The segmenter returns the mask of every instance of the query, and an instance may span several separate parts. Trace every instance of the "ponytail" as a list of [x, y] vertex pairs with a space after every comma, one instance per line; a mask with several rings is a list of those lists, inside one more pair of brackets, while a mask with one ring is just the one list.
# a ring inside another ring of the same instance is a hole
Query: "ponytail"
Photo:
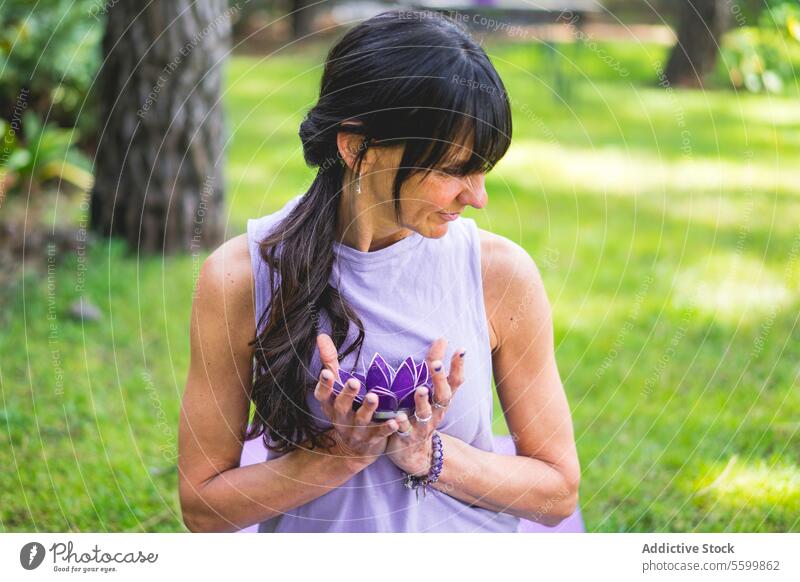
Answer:
[[[291, 450], [308, 438], [312, 447], [331, 446], [332, 442], [324, 437], [324, 431], [314, 422], [305, 397], [312, 385], [306, 371], [316, 345], [316, 337], [319, 332], [319, 315], [324, 309], [331, 321], [331, 336], [341, 359], [362, 345], [364, 337], [363, 325], [359, 317], [329, 281], [333, 266], [338, 209], [344, 172], [343, 166], [331, 158], [322, 163], [310, 188], [279, 226], [259, 244], [259, 253], [269, 268], [270, 302], [259, 318], [256, 337], [253, 341], [255, 367], [252, 400], [255, 405], [256, 413], [247, 435], [246, 440], [265, 434], [272, 443], [264, 441], [269, 448], [282, 453]], [[343, 350], [351, 320], [360, 332], [353, 344]]]

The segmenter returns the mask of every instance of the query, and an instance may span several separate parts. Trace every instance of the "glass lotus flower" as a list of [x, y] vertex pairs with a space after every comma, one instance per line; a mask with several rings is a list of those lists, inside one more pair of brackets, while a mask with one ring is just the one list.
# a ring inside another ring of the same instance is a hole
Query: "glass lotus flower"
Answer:
[[359, 392], [354, 398], [354, 408], [359, 408], [368, 392], [374, 392], [378, 398], [378, 406], [372, 417], [376, 420], [384, 420], [394, 418], [398, 412], [402, 411], [410, 415], [415, 411], [415, 390], [421, 386], [425, 386], [429, 389], [428, 398], [432, 402], [433, 395], [433, 388], [431, 376], [426, 362], [415, 363], [412, 357], [406, 358], [396, 370], [389, 365], [380, 354], [376, 352], [365, 374], [356, 372], [352, 373], [339, 369], [339, 380], [334, 382], [333, 391], [338, 395], [344, 387], [347, 381], [354, 377], [360, 384]]

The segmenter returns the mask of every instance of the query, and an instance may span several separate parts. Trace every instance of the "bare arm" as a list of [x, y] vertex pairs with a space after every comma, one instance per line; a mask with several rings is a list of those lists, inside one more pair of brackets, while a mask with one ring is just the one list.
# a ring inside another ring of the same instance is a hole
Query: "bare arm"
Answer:
[[251, 265], [245, 234], [226, 242], [203, 263], [192, 308], [191, 329], [191, 361], [181, 409], [179, 436], [179, 493], [184, 522], [190, 531], [220, 532], [234, 531], [254, 524], [313, 500], [346, 482], [368, 464], [344, 454], [336, 446], [332, 451], [297, 449], [278, 458], [245, 467], [239, 466], [248, 418], [249, 398], [252, 387], [252, 352], [249, 343], [255, 332]]
[[442, 435], [445, 452], [445, 461], [439, 480], [434, 487], [466, 502], [497, 511], [501, 511], [548, 525], [555, 525], [573, 513], [577, 505], [580, 472], [570, 413], [555, 361], [551, 311], [539, 273], [532, 259], [521, 247], [497, 235], [482, 232], [482, 248], [485, 298], [493, 337], [493, 370], [501, 403], [517, 449], [517, 456], [502, 455], [481, 450], [449, 435]]

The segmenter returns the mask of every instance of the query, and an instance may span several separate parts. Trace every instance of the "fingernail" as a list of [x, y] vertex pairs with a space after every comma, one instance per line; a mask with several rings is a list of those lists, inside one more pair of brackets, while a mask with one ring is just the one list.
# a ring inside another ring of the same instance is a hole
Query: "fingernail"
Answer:
[[359, 385], [357, 380], [350, 380], [348, 384], [350, 390], [355, 391], [359, 390]]
[[438, 361], [434, 363], [434, 371], [438, 372], [441, 371], [442, 367], [442, 363]]
[[322, 379], [327, 382], [331, 380], [332, 376], [331, 372], [326, 369], [322, 371]]
[[466, 351], [464, 350], [463, 349], [459, 355], [460, 358], [464, 358]]
[[418, 393], [422, 396], [427, 396], [428, 394], [428, 389], [424, 387], [420, 389]]
[[376, 395], [372, 393], [368, 393], [366, 397], [366, 401], [370, 404], [374, 404], [378, 399]]

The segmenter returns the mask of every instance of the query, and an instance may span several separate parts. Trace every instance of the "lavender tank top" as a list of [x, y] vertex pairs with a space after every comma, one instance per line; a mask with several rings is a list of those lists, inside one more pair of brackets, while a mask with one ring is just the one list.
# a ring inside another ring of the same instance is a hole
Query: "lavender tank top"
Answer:
[[[378, 251], [365, 252], [334, 242], [335, 259], [330, 281], [358, 313], [364, 325], [365, 337], [359, 362], [355, 361], [357, 349], [339, 363], [346, 370], [364, 371], [378, 351], [394, 367], [411, 355], [416, 362], [423, 361], [432, 342], [440, 336], [448, 340], [444, 363], [447, 371], [456, 348], [466, 347], [465, 381], [456, 393], [438, 430], [486, 451], [493, 451], [492, 419], [493, 411], [491, 354], [482, 288], [479, 233], [474, 220], [461, 217], [449, 224], [447, 235], [434, 240], [415, 233]], [[517, 532], [520, 518], [473, 505], [431, 488], [417, 499], [415, 492], [402, 485], [403, 473], [386, 457], [382, 457], [345, 483], [320, 497], [261, 523], [258, 532]], [[273, 214], [248, 221], [247, 228], [255, 285], [255, 308], [259, 316], [269, 302], [268, 266], [261, 260], [257, 245], [303, 196], [298, 195]], [[311, 411], [320, 427], [331, 426], [311, 390], [306, 397]], [[318, 378], [321, 364], [316, 350], [308, 371], [312, 379]], [[330, 333], [330, 321], [323, 312], [319, 324], [321, 330]], [[358, 335], [353, 324], [345, 347]], [[267, 461], [280, 455], [269, 451]]]

